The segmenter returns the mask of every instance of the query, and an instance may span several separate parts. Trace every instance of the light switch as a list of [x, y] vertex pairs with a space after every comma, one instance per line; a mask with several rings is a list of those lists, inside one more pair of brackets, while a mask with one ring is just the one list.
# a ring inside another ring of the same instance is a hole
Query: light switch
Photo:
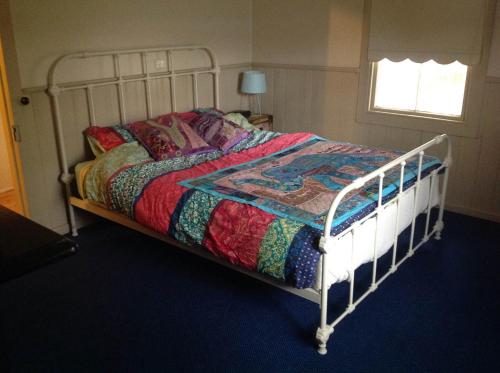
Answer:
[[166, 69], [166, 60], [162, 59], [157, 59], [155, 62], [155, 68], [158, 70], [162, 70]]

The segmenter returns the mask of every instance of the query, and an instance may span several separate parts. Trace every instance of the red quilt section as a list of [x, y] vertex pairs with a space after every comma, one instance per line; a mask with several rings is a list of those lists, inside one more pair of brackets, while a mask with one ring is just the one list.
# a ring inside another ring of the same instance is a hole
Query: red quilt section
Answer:
[[209, 223], [205, 232], [205, 239], [201, 244], [216, 256], [223, 257], [233, 264], [241, 266], [253, 271], [257, 271], [257, 264], [261, 241], [266, 233], [268, 227], [275, 218], [275, 215], [267, 213], [255, 207], [227, 200], [223, 200], [217, 206], [212, 213]]

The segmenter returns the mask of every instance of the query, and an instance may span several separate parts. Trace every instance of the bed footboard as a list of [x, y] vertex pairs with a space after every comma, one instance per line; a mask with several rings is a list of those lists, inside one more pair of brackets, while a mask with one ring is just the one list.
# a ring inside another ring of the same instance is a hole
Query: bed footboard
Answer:
[[[391, 274], [395, 272], [404, 261], [413, 255], [416, 250], [433, 236], [439, 240], [444, 227], [443, 216], [448, 180], [449, 168], [452, 162], [450, 139], [446, 134], [442, 134], [368, 174], [355, 180], [340, 191], [330, 207], [324, 227], [324, 231], [319, 243], [321, 255], [320, 324], [316, 333], [316, 338], [318, 345], [318, 352], [323, 355], [327, 353], [327, 342], [336, 325], [350, 313]], [[352, 232], [354, 243], [363, 223], [371, 217], [375, 217], [376, 223], [375, 240], [372, 261], [372, 271], [371, 286], [361, 295], [356, 300], [354, 296], [355, 274], [356, 269], [352, 265], [349, 273], [349, 300], [345, 311], [332, 322], [327, 322], [328, 299], [327, 266], [329, 255], [335, 251], [339, 240], [344, 234]], [[361, 188], [373, 180], [378, 180], [378, 197], [377, 206], [374, 211], [348, 228], [337, 236], [331, 236], [331, 231], [336, 211], [344, 197], [353, 191]], [[377, 278], [377, 238], [381, 229], [381, 225], [379, 217], [384, 208], [393, 203], [397, 206], [392, 254], [392, 262], [389, 270], [382, 277]], [[397, 261], [398, 240], [399, 232], [400, 203], [403, 193], [414, 193], [410, 240], [406, 255]], [[425, 229], [423, 239], [415, 244], [415, 225], [418, 212], [419, 194], [422, 183], [426, 178], [430, 178], [430, 194], [426, 210]], [[445, 140], [447, 144], [447, 154], [442, 164], [422, 178], [422, 164], [425, 150], [442, 143]], [[383, 183], [386, 172], [397, 167], [400, 171], [399, 189], [395, 197], [388, 201], [383, 202]], [[437, 220], [434, 226], [430, 229], [430, 216], [432, 207], [432, 193], [434, 184], [440, 172], [444, 173]], [[404, 191], [403, 185], [405, 168], [407, 161], [414, 157], [418, 157], [418, 169], [415, 183]]]

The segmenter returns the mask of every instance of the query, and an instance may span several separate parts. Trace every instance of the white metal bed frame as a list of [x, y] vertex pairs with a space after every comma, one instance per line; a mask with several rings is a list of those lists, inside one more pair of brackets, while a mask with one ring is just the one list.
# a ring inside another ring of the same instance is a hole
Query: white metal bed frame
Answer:
[[[193, 87], [193, 107], [198, 107], [198, 74], [211, 74], [213, 78], [215, 108], [220, 106], [219, 89], [219, 80], [220, 70], [214, 53], [208, 48], [201, 46], [176, 46], [168, 47], [74, 53], [61, 56], [52, 64], [48, 76], [48, 93], [50, 97], [61, 171], [60, 180], [64, 185], [67, 201], [67, 209], [69, 224], [73, 236], [77, 235], [74, 211], [75, 206], [163, 241], [234, 269], [312, 301], [320, 304], [320, 324], [316, 332], [319, 354], [327, 354], [326, 344], [336, 325], [349, 314], [392, 273], [434, 235], [439, 240], [444, 227], [443, 216], [449, 170], [452, 162], [450, 138], [446, 135], [440, 135], [370, 173], [356, 180], [341, 190], [331, 205], [326, 219], [324, 231], [319, 243], [319, 249], [321, 253], [321, 290], [309, 289], [297, 289], [264, 275], [233, 266], [201, 249], [188, 246], [144, 227], [123, 215], [109, 210], [103, 206], [71, 195], [71, 184], [74, 177], [69, 171], [65, 146], [59, 99], [60, 93], [76, 90], [85, 90], [88, 105], [89, 125], [96, 123], [93, 94], [93, 87], [116, 86], [118, 91], [118, 104], [121, 122], [127, 123], [127, 112], [124, 91], [124, 85], [131, 82], [144, 82], [146, 106], [148, 118], [152, 118], [152, 106], [150, 82], [155, 79], [170, 79], [170, 95], [172, 112], [176, 110], [176, 96], [175, 79], [180, 76], [191, 76]], [[376, 220], [375, 240], [374, 244], [371, 285], [362, 295], [354, 299], [355, 269], [352, 264], [349, 274], [349, 300], [345, 311], [332, 322], [327, 322], [328, 291], [327, 276], [327, 263], [330, 253], [334, 252], [339, 241], [345, 235], [352, 232], [354, 244], [361, 225], [374, 216]], [[340, 203], [347, 194], [366, 185], [378, 179], [378, 202], [375, 210], [336, 236], [330, 235], [332, 225], [336, 211]], [[58, 83], [56, 78], [58, 67], [64, 62], [71, 59], [87, 59], [97, 57], [112, 57], [114, 62], [114, 77], [90, 80]], [[377, 280], [377, 238], [381, 229], [379, 215], [383, 210], [392, 204], [396, 204], [396, 226], [392, 250], [392, 262], [389, 270]], [[403, 258], [397, 260], [400, 201], [403, 193], [414, 193], [414, 200], [409, 247]], [[177, 51], [202, 51], [208, 55], [210, 62], [209, 67], [174, 70], [172, 60], [172, 53]], [[417, 244], [414, 239], [419, 192], [422, 182], [430, 177], [430, 192], [428, 205], [426, 209], [425, 232], [423, 239]], [[442, 165], [422, 178], [422, 161], [426, 150], [447, 140], [447, 153]], [[400, 168], [400, 185], [396, 197], [383, 203], [382, 192], [385, 173], [393, 168]], [[123, 75], [120, 69], [120, 55], [140, 54], [142, 62], [142, 74], [130, 75]], [[444, 173], [437, 221], [431, 230], [429, 226], [432, 203], [433, 186], [440, 172]], [[418, 156], [418, 172], [416, 182], [403, 192], [403, 181], [405, 166], [408, 160]], [[148, 72], [148, 58], [151, 53], [165, 52], [168, 63], [166, 72]]]

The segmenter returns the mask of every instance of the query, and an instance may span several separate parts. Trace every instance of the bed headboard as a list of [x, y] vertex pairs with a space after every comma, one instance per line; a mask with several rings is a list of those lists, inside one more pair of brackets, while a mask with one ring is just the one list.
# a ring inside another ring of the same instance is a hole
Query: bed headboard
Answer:
[[[87, 125], [98, 124], [109, 124], [109, 120], [100, 120], [111, 110], [116, 110], [118, 114], [118, 121], [124, 124], [134, 120], [147, 119], [163, 113], [200, 107], [200, 90], [206, 93], [202, 105], [220, 107], [219, 84], [220, 69], [214, 53], [208, 48], [203, 46], [188, 45], [180, 46], [70, 53], [61, 56], [54, 61], [48, 73], [48, 92], [50, 99], [61, 171], [60, 180], [69, 187], [72, 177], [69, 171], [67, 151], [64, 134], [65, 120], [60, 109], [66, 102], [62, 94], [79, 92], [84, 94], [88, 121]], [[104, 100], [98, 92], [104, 89], [116, 91], [110, 102], [109, 96]], [[182, 93], [176, 83], [181, 80], [184, 84]], [[190, 89], [186, 89], [186, 78], [191, 80]], [[162, 92], [162, 101], [157, 98], [158, 92]], [[207, 103], [206, 96], [211, 96], [211, 102]], [[179, 107], [180, 97], [184, 103]], [[205, 79], [208, 75], [210, 82]]]

